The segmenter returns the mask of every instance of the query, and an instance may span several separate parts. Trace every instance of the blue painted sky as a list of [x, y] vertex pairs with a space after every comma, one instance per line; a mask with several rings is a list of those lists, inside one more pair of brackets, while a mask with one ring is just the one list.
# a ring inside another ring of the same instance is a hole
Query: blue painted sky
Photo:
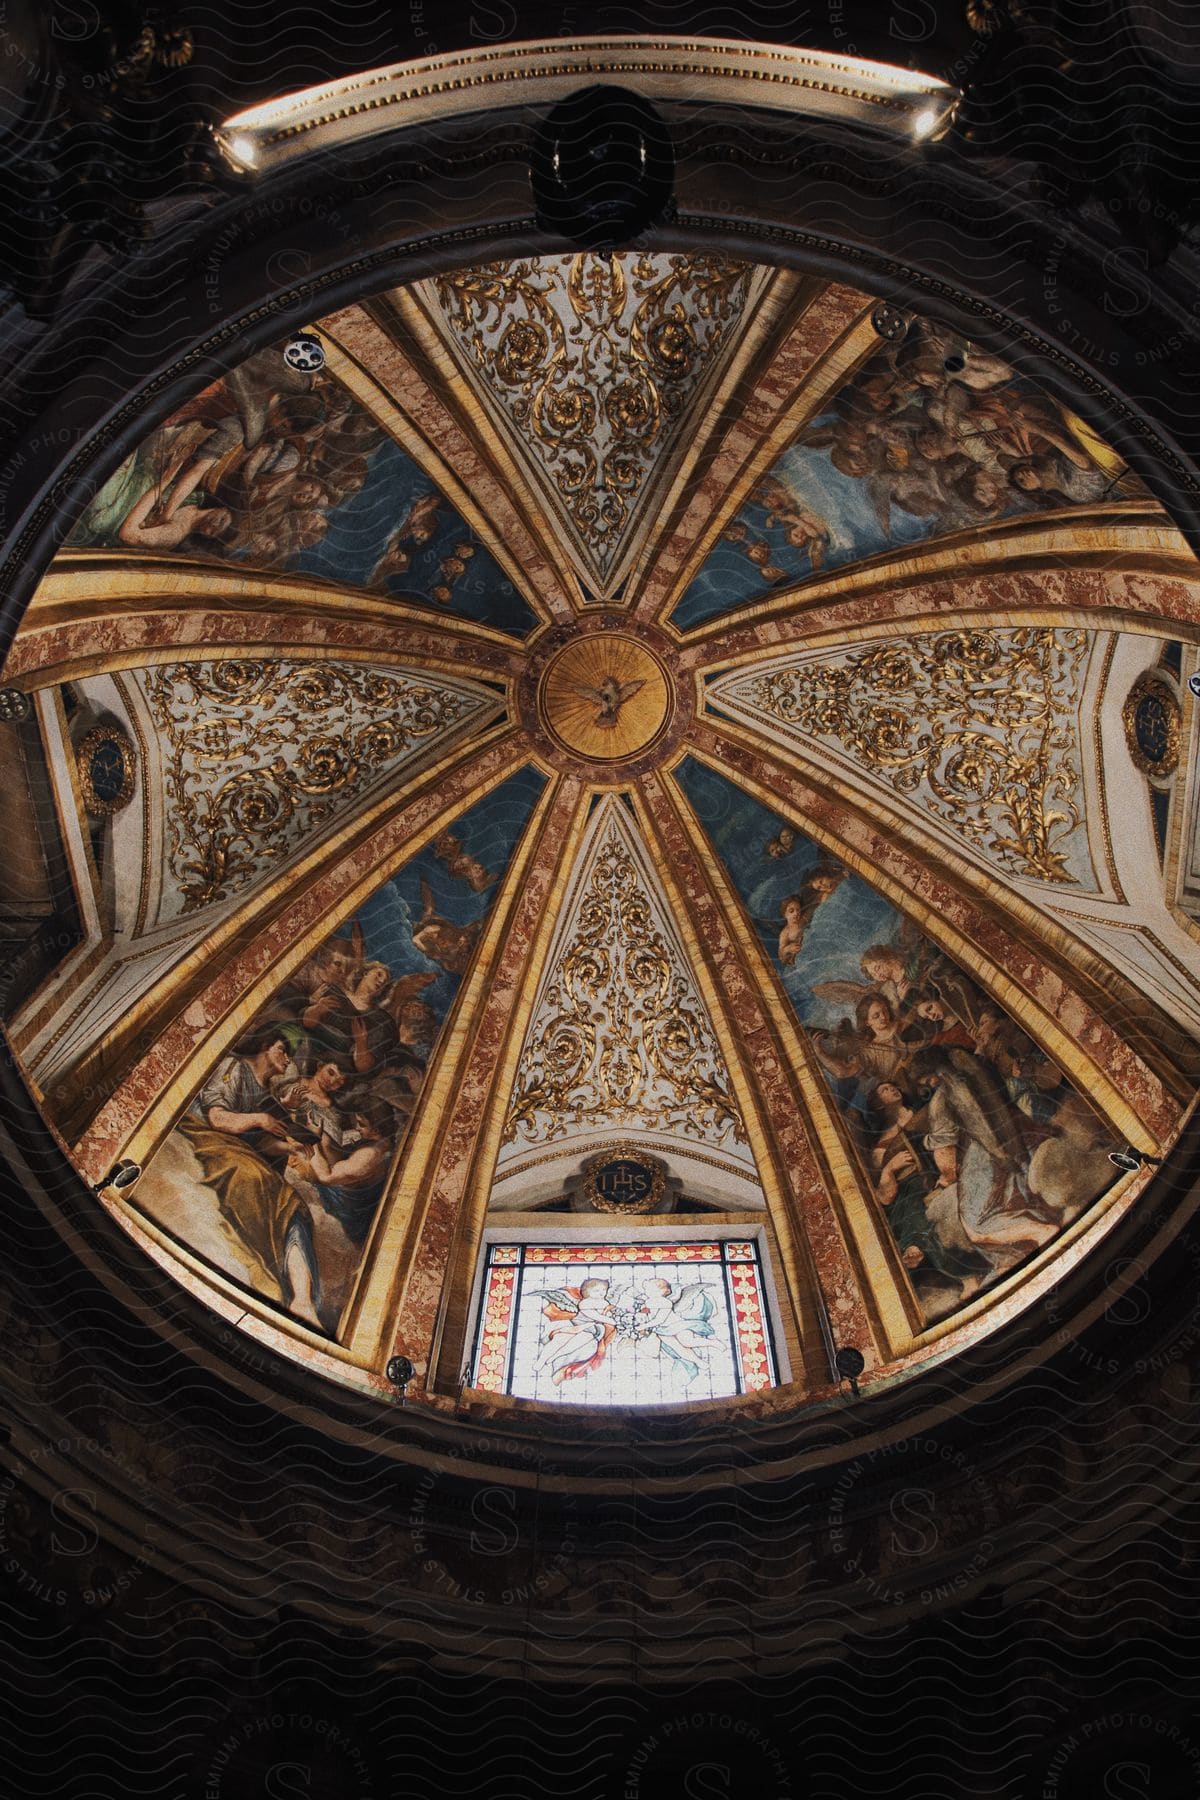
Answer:
[[[822, 567], [828, 569], [927, 537], [939, 527], [936, 517], [922, 519], [893, 506], [890, 532], [885, 532], [870, 498], [866, 482], [836, 470], [827, 450], [793, 444], [774, 463], [769, 474], [825, 521], [831, 534]], [[720, 538], [671, 615], [671, 623], [684, 630], [736, 606], [771, 591], [760, 568], [736, 545]], [[772, 562], [793, 582], [814, 572], [808, 553], [791, 545], [780, 522], [766, 528], [767, 508], [757, 502], [747, 502], [736, 515], [754, 539], [769, 542]], [[827, 413], [816, 423], [825, 424], [833, 417]]]
[[[329, 511], [327, 531], [319, 543], [289, 554], [283, 544], [271, 566], [355, 587], [367, 586], [393, 532], [404, 522], [415, 502], [436, 492], [435, 485], [391, 438], [379, 443], [383, 428], [375, 426], [364, 485]], [[426, 544], [406, 543], [410, 566], [386, 578], [385, 591], [426, 605], [436, 612], [463, 616], [522, 637], [538, 623], [535, 615], [472, 530], [444, 497], [430, 520], [433, 532]], [[74, 546], [119, 546], [119, 528], [137, 500], [172, 467], [173, 421], [150, 436], [115, 472], [74, 526], [67, 541]], [[241, 528], [225, 543], [195, 535], [184, 545], [158, 553], [203, 557], [239, 567], [262, 566], [262, 551], [245, 548]], [[202, 483], [184, 498], [184, 516], [196, 519], [215, 502]], [[471, 549], [462, 575], [450, 580], [441, 565], [464, 545]], [[237, 515], [244, 528], [260, 517], [252, 510]], [[209, 390], [214, 408], [221, 402], [223, 383]], [[449, 586], [450, 600], [435, 598], [434, 589]], [[365, 423], [366, 415], [356, 405], [351, 412]], [[222, 505], [239, 504], [227, 496]]]
[[[387, 881], [358, 912], [369, 959], [383, 961], [395, 976], [411, 973], [431, 973], [437, 978], [419, 994], [443, 1020], [462, 980], [426, 957], [412, 944], [411, 927], [422, 913], [421, 880], [428, 882], [440, 915], [461, 926], [485, 918], [500, 885], [500, 879], [479, 894], [449, 872], [445, 864], [427, 848]], [[464, 849], [501, 878], [544, 786], [544, 777], [529, 767], [510, 777], [450, 828]]]
[[[432, 605], [436, 610], [471, 618], [520, 637], [536, 625], [536, 617], [459, 514], [444, 499], [433, 519], [435, 530], [425, 545], [406, 544], [411, 560], [408, 570], [388, 578], [387, 591]], [[353, 586], [367, 585], [391, 535], [417, 500], [435, 491], [435, 486], [398, 444], [389, 440], [373, 452], [365, 485], [332, 513], [328, 532], [322, 542], [299, 553], [290, 566], [318, 577]], [[432, 599], [432, 590], [443, 582], [440, 563], [463, 543], [474, 547], [465, 572], [453, 582], [451, 603], [445, 606]]]
[[868, 945], [893, 941], [900, 932], [901, 916], [876, 890], [852, 874], [816, 909], [795, 963], [784, 967], [777, 955], [783, 897], [796, 892], [821, 855], [818, 846], [798, 832], [793, 852], [778, 861], [766, 855], [766, 846], [786, 821], [717, 772], [688, 757], [675, 774], [746, 907], [803, 1024], [834, 1027], [849, 1010], [844, 1003], [819, 1000], [812, 992], [814, 984], [835, 980], [863, 981], [860, 959]]

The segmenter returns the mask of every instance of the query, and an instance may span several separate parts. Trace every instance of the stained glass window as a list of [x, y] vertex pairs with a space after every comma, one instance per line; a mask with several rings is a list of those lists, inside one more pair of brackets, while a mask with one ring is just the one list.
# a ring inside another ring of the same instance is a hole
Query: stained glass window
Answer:
[[757, 1241], [742, 1240], [621, 1243], [493, 1243], [487, 1248], [472, 1384], [479, 1389], [553, 1403], [614, 1406], [679, 1404], [770, 1388], [778, 1383]]

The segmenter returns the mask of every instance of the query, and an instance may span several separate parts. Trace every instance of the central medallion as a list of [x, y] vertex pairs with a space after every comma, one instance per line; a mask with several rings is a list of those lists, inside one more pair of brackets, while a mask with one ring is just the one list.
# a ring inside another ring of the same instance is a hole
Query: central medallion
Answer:
[[671, 719], [673, 688], [663, 664], [644, 644], [631, 637], [605, 631], [578, 637], [567, 643], [548, 663], [539, 687], [539, 708], [546, 731], [566, 750], [586, 760], [607, 765], [642, 755], [666, 729]]

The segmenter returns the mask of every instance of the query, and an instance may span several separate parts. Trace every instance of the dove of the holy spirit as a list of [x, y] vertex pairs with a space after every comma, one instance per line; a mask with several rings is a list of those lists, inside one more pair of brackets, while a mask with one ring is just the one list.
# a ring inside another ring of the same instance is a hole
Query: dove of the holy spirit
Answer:
[[643, 753], [664, 732], [672, 712], [672, 691], [665, 668], [653, 651], [632, 636], [597, 630], [590, 622], [550, 656], [537, 691], [540, 717], [553, 740], [574, 755], [599, 763], [613, 764]]
[[612, 729], [616, 727], [621, 707], [645, 686], [645, 681], [640, 679], [621, 682], [611, 674], [606, 674], [597, 686], [575, 685], [574, 692], [581, 697], [595, 703], [599, 709], [593, 723], [597, 728]]

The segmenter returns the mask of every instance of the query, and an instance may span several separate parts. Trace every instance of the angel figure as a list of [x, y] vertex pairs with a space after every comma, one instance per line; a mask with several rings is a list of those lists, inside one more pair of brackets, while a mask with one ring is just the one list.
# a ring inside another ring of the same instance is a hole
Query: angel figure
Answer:
[[423, 876], [420, 885], [423, 911], [412, 930], [412, 942], [421, 953], [450, 973], [460, 974], [465, 971], [481, 931], [481, 922], [476, 921], [464, 926], [446, 919], [437, 912], [432, 892]]
[[355, 1073], [361, 1075], [406, 1074], [412, 1069], [419, 1077], [424, 1065], [406, 1048], [404, 1028], [406, 1010], [416, 995], [437, 977], [427, 973], [408, 974], [393, 980], [390, 969], [382, 962], [369, 960], [347, 984], [345, 1009], [324, 1025], [327, 1037], [330, 1023], [347, 1039]]
[[574, 690], [577, 695], [595, 703], [599, 709], [593, 724], [600, 729], [613, 729], [618, 725], [620, 708], [645, 686], [644, 680], [633, 680], [622, 683], [614, 676], [608, 673], [597, 686], [577, 685]]
[[[781, 963], [791, 967], [802, 947], [807, 931], [818, 908], [836, 892], [848, 873], [841, 865], [823, 856], [805, 878], [798, 892], [785, 897], [781, 905], [782, 928], [779, 935], [777, 953]], [[768, 854], [781, 854], [768, 845]]]
[[821, 569], [831, 538], [830, 530], [825, 520], [812, 511], [786, 486], [775, 478], [768, 476], [762, 478], [754, 489], [753, 498], [767, 510], [766, 526], [769, 530], [777, 523], [783, 527], [788, 541], [794, 548], [808, 552], [811, 568], [814, 572]]
[[482, 892], [498, 879], [497, 875], [487, 870], [482, 862], [464, 850], [460, 839], [448, 830], [444, 830], [435, 837], [432, 847], [434, 855], [444, 863], [449, 873], [456, 878], [465, 880], [473, 892]]
[[922, 986], [928, 975], [931, 961], [931, 948], [909, 921], [905, 919], [897, 942], [871, 945], [863, 952], [860, 963], [862, 972], [874, 990], [882, 993], [897, 1011], [903, 1007], [915, 990]]
[[[889, 1001], [880, 994], [869, 992], [858, 1001], [854, 1026], [844, 1019], [835, 1034], [819, 1029], [811, 1033], [814, 1048], [820, 1061], [831, 1074], [840, 1079], [858, 1077], [866, 1080], [894, 1082], [905, 1069], [913, 1053], [912, 1046], [903, 1041], [897, 1018]], [[847, 984], [821, 984], [826, 989]]]
[[405, 516], [389, 537], [383, 553], [372, 571], [369, 584], [375, 587], [386, 582], [391, 576], [404, 573], [411, 567], [412, 551], [403, 547], [410, 543], [418, 549], [433, 539], [436, 529], [436, 516], [442, 505], [442, 496], [435, 491], [419, 497], [413, 502]]
[[552, 1382], [556, 1387], [569, 1379], [584, 1377], [602, 1364], [616, 1329], [608, 1296], [609, 1281], [590, 1277], [577, 1286], [551, 1290], [544, 1294], [544, 1317], [549, 1323], [542, 1349], [535, 1364], [537, 1372], [550, 1364]]
[[699, 1375], [701, 1363], [706, 1354], [706, 1342], [716, 1334], [711, 1320], [715, 1307], [711, 1290], [700, 1282], [683, 1288], [677, 1297], [672, 1298], [672, 1284], [663, 1277], [647, 1282], [641, 1293], [635, 1317], [637, 1335], [641, 1338], [654, 1338], [663, 1354], [683, 1370], [689, 1384]]
[[794, 829], [785, 825], [780, 827], [776, 836], [769, 840], [764, 849], [764, 854], [776, 860], [781, 860], [790, 854], [795, 847], [796, 839], [796, 833]]

